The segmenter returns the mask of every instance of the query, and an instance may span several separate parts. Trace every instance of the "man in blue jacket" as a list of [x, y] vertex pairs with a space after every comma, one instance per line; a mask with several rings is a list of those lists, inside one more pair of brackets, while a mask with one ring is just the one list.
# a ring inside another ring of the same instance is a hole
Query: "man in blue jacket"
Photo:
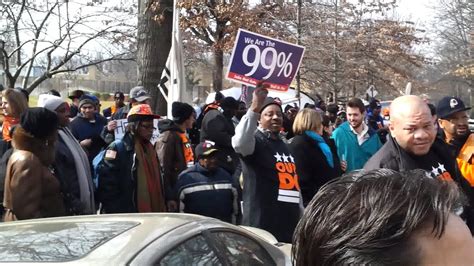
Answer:
[[79, 141], [80, 145], [84, 148], [88, 156], [90, 163], [105, 145], [105, 143], [100, 136], [100, 134], [107, 121], [98, 111], [98, 100], [95, 96], [85, 95], [80, 98], [79, 109], [80, 113], [70, 122], [70, 129], [75, 138]]
[[353, 97], [346, 105], [347, 121], [342, 124], [333, 132], [332, 137], [334, 139], [337, 149], [338, 155], [341, 161], [346, 163], [346, 169], [342, 169], [348, 172], [363, 168], [364, 164], [368, 161], [370, 157], [378, 151], [383, 146], [376, 132], [367, 125], [364, 121], [366, 111], [362, 100]]
[[235, 224], [238, 213], [238, 194], [237, 185], [233, 180], [232, 176], [225, 170], [218, 166], [218, 155], [219, 151], [215, 148], [215, 144], [210, 141], [203, 141], [196, 147], [195, 151], [198, 161], [198, 163], [184, 171], [179, 175], [176, 187], [178, 194], [180, 212], [197, 214], [215, 218], [231, 223]]

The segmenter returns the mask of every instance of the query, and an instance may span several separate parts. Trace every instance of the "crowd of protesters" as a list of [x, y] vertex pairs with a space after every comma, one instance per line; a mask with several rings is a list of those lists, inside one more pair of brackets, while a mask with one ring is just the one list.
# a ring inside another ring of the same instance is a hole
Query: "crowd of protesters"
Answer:
[[[321, 259], [308, 258], [310, 251], [300, 245], [310, 243], [311, 226], [316, 226], [322, 239], [331, 225], [343, 231], [345, 221], [351, 221], [352, 217], [330, 220], [321, 220], [333, 208], [338, 213], [352, 206], [351, 197], [360, 202], [360, 195], [349, 192], [358, 187], [357, 178], [339, 179], [343, 174], [358, 170], [371, 171], [383, 168], [393, 172], [379, 176], [396, 176], [399, 183], [408, 179], [407, 175], [396, 173], [421, 169], [424, 177], [450, 183], [469, 204], [456, 211], [474, 233], [474, 168], [472, 164], [474, 136], [469, 132], [467, 107], [458, 97], [444, 97], [435, 107], [417, 96], [410, 95], [398, 97], [391, 103], [389, 117], [383, 112], [380, 102], [374, 99], [367, 105], [359, 98], [350, 99], [343, 108], [320, 100], [303, 108], [293, 105], [283, 106], [279, 99], [268, 97], [267, 84], [259, 83], [249, 104], [219, 94], [215, 101], [201, 108], [182, 102], [172, 103], [172, 116], [165, 119], [153, 113], [150, 105], [151, 97], [146, 89], [139, 86], [131, 89], [126, 104], [124, 92], [115, 92], [113, 105], [101, 112], [99, 99], [80, 91], [71, 92], [69, 103], [56, 92], [40, 96], [37, 107], [28, 107], [28, 94], [16, 88], [2, 91], [3, 124], [2, 129], [0, 173], [5, 221], [57, 216], [102, 213], [181, 212], [205, 215], [236, 224], [248, 225], [270, 231], [280, 242], [292, 242], [297, 227], [295, 256], [304, 266]], [[115, 138], [119, 120], [128, 122], [123, 137]], [[387, 196], [394, 193], [390, 188], [405, 185], [386, 181]], [[329, 263], [359, 263], [358, 260], [339, 260], [331, 257]], [[354, 215], [368, 207], [361, 203], [357, 210], [346, 210]], [[369, 187], [384, 179], [380, 177], [368, 183]], [[160, 131], [155, 143], [151, 142], [155, 131]], [[316, 243], [321, 246], [333, 236]], [[436, 193], [428, 188], [423, 193]]]

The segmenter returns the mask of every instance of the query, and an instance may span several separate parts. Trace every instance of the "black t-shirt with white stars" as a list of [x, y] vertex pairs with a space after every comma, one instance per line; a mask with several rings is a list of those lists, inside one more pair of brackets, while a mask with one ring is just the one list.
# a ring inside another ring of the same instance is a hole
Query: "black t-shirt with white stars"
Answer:
[[409, 153], [409, 155], [419, 168], [427, 171], [430, 177], [434, 178], [438, 178], [448, 180], [452, 180], [451, 174], [447, 170], [442, 159], [438, 156], [431, 150], [425, 155], [417, 156]]

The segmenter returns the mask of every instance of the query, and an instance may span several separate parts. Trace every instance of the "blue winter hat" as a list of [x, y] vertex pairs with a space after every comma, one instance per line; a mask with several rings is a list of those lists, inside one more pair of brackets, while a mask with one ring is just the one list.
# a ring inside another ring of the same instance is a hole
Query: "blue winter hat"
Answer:
[[98, 98], [96, 96], [85, 94], [80, 98], [79, 107], [80, 108], [85, 104], [91, 104], [95, 106], [99, 106], [100, 102]]

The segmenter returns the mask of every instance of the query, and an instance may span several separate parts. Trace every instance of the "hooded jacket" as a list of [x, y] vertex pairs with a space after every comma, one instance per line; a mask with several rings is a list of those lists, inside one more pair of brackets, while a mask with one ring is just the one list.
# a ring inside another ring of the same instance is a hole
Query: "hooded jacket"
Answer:
[[61, 216], [65, 215], [63, 200], [60, 191], [60, 184], [53, 172], [49, 167], [54, 160], [55, 146], [56, 136], [52, 136], [46, 141], [35, 138], [21, 127], [17, 127], [13, 135], [13, 143], [14, 151], [9, 160], [7, 166], [4, 197], [4, 205], [6, 209], [4, 221], [9, 221], [38, 218]]
[[[163, 171], [163, 177], [167, 185], [165, 188], [167, 200], [176, 200], [175, 190], [174, 190], [179, 174], [183, 171], [187, 169], [188, 165], [187, 165], [183, 148], [183, 142], [178, 133], [185, 133], [171, 120], [167, 119], [160, 121], [159, 126], [160, 135], [155, 145], [155, 149], [158, 155]], [[190, 143], [186, 144], [190, 146]]]

